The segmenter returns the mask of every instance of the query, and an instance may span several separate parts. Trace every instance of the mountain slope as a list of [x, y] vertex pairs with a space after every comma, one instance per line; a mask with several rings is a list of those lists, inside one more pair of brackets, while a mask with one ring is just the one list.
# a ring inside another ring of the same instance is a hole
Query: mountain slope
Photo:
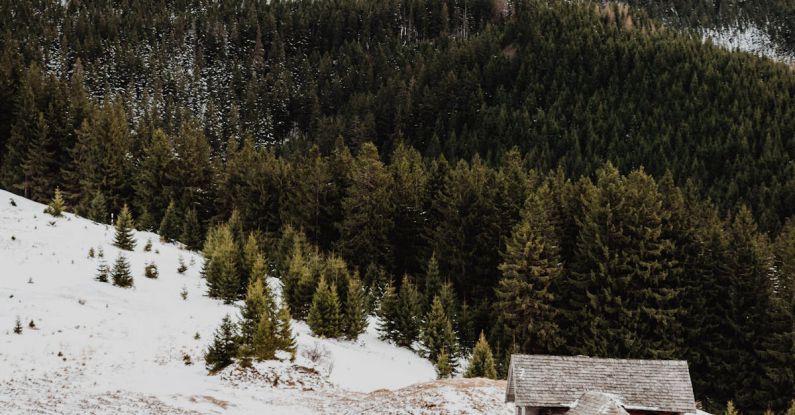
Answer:
[[[237, 315], [237, 308], [206, 297], [204, 280], [200, 279], [201, 256], [172, 244], [160, 243], [157, 234], [136, 231], [136, 251], [124, 253], [130, 262], [136, 286], [127, 290], [93, 280], [100, 258], [89, 258], [88, 249], [104, 250], [104, 258], [111, 266], [120, 251], [112, 246], [113, 228], [68, 214], [57, 219], [43, 213], [44, 206], [0, 190], [0, 401], [5, 413], [47, 413], [70, 414], [97, 413], [267, 413], [271, 414], [334, 413], [353, 411], [371, 413], [496, 413], [511, 410], [502, 403], [504, 382], [461, 380], [409, 385], [434, 379], [432, 364], [405, 349], [396, 348], [377, 339], [373, 324], [357, 343], [312, 338], [304, 323], [294, 322], [299, 355], [295, 363], [264, 362], [245, 372], [234, 366], [213, 377], [206, 374], [202, 355], [220, 319], [227, 313]], [[155, 262], [161, 274], [157, 280], [143, 277], [145, 263]], [[12, 333], [17, 316], [23, 324], [22, 334]], [[314, 362], [307, 357], [312, 350], [326, 356]], [[189, 269], [182, 275], [177, 272], [181, 257]], [[142, 252], [147, 239], [153, 242], [152, 252]], [[194, 364], [184, 364], [187, 355]]]

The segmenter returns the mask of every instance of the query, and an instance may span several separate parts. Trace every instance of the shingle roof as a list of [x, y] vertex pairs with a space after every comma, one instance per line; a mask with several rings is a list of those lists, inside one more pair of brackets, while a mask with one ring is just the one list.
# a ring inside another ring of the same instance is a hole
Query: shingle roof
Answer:
[[613, 395], [599, 392], [585, 392], [576, 402], [575, 406], [565, 413], [568, 415], [630, 415], [622, 406], [619, 398]]
[[515, 402], [517, 406], [542, 407], [564, 407], [571, 408], [582, 394], [589, 391], [601, 392], [618, 396], [626, 409], [646, 410], [687, 413], [696, 413], [695, 400], [686, 361], [609, 359], [573, 356], [519, 355], [512, 355], [506, 393], [506, 401]]

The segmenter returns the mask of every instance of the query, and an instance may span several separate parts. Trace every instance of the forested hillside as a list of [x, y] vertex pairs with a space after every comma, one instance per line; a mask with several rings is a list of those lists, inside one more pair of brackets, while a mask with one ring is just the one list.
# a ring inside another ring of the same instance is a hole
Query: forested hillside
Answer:
[[759, 29], [774, 42], [776, 51], [782, 55], [792, 57], [795, 52], [795, 2], [783, 0], [753, 1], [735, 0], [710, 0], [706, 1], [676, 0], [628, 0], [628, 4], [644, 8], [652, 16], [658, 18], [678, 27], [694, 29], [698, 31], [702, 29], [737, 29], [741, 30], [752, 26]]
[[[282, 278], [294, 316], [307, 319], [318, 291], [325, 307], [333, 295], [345, 310], [350, 280], [366, 286], [368, 307], [382, 315], [384, 336], [402, 346], [422, 342], [425, 355], [455, 367], [455, 356], [470, 351], [482, 330], [493, 348], [501, 375], [510, 352], [581, 354], [612, 357], [681, 358], [689, 360], [698, 399], [714, 410], [732, 399], [745, 411], [784, 410], [794, 393], [795, 214], [795, 76], [788, 66], [747, 54], [723, 50], [619, 4], [525, 0], [219, 2], [205, 1], [0, 1], [0, 183], [7, 189], [44, 202], [60, 187], [71, 211], [105, 223], [128, 203], [138, 228], [181, 241], [221, 264], [205, 273], [213, 295], [232, 301], [246, 294], [245, 271], [251, 267], [243, 253], [249, 232], [262, 243], [273, 276]], [[420, 327], [437, 321], [446, 338], [432, 340]]]

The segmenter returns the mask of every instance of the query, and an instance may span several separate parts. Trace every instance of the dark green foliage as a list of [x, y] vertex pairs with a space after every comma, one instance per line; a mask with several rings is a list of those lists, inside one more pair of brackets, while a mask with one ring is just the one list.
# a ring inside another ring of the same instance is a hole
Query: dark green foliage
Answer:
[[158, 228], [158, 233], [163, 241], [172, 242], [178, 239], [180, 234], [180, 229], [177, 209], [175, 203], [170, 201]]
[[458, 340], [453, 329], [452, 323], [446, 314], [442, 303], [438, 296], [433, 299], [431, 308], [426, 316], [421, 329], [420, 340], [422, 347], [423, 356], [434, 362], [439, 362], [444, 353], [444, 364], [452, 371], [457, 367], [458, 347]]
[[226, 315], [222, 321], [221, 325], [215, 332], [213, 341], [206, 352], [204, 357], [207, 370], [212, 374], [228, 366], [233, 363], [233, 358], [237, 355], [238, 341], [238, 330], [236, 326], [232, 321], [229, 315]]
[[207, 282], [209, 296], [221, 299], [228, 304], [236, 300], [239, 296], [240, 276], [239, 271], [240, 267], [239, 252], [228, 225], [220, 225], [210, 230], [205, 243], [203, 251], [205, 258], [205, 263], [203, 271], [203, 275]]
[[108, 219], [107, 202], [102, 192], [98, 190], [94, 192], [94, 193], [91, 199], [87, 213], [87, 217], [92, 220], [99, 223], [105, 223]]
[[[241, 344], [247, 345], [251, 346], [252, 351], [258, 347], [255, 343], [254, 339], [257, 332], [261, 337], [268, 333], [262, 332], [259, 326], [264, 324], [262, 322], [263, 316], [270, 321], [274, 320], [276, 313], [275, 304], [270, 291], [264, 283], [262, 277], [257, 277], [249, 282], [243, 305], [241, 309], [240, 336]], [[269, 338], [275, 337], [275, 330], [271, 331]], [[269, 329], [274, 329], [272, 324]]]
[[150, 263], [145, 266], [144, 274], [146, 278], [154, 279], [158, 278], [159, 274], [157, 267], [154, 263]]
[[442, 282], [439, 269], [439, 265], [434, 252], [428, 261], [425, 274], [423, 295], [424, 293], [425, 308], [429, 309], [435, 296], [439, 295], [442, 286]]
[[337, 244], [339, 252], [358, 266], [364, 267], [371, 263], [386, 264], [389, 268], [393, 257], [391, 246], [388, 239], [394, 225], [392, 217], [393, 207], [391, 192], [393, 181], [386, 168], [380, 160], [377, 148], [371, 143], [365, 143], [360, 150], [350, 170], [350, 185], [342, 202], [343, 221], [339, 225], [340, 239]]
[[13, 331], [16, 334], [21, 334], [23, 329], [21, 323], [20, 319], [21, 318], [17, 317]]
[[45, 210], [45, 213], [49, 214], [55, 217], [60, 217], [65, 208], [65, 203], [60, 189], [56, 187], [53, 199]]
[[113, 285], [124, 288], [129, 288], [133, 286], [133, 278], [130, 269], [129, 263], [124, 255], [119, 254], [110, 273], [110, 277]]
[[202, 227], [199, 221], [198, 215], [195, 209], [188, 209], [183, 222], [181, 233], [179, 239], [189, 250], [197, 250], [201, 248], [203, 237]]
[[291, 317], [289, 309], [284, 303], [277, 314], [276, 327], [277, 345], [280, 350], [283, 350], [291, 354], [294, 358], [296, 351], [296, 344], [292, 329]]
[[379, 308], [377, 314], [380, 319], [379, 330], [379, 338], [386, 340], [396, 341], [399, 335], [398, 328], [399, 298], [394, 285], [390, 283], [386, 288], [380, 300]]
[[402, 281], [399, 293], [395, 293], [395, 288], [390, 284], [382, 298], [378, 315], [381, 319], [380, 333], [382, 338], [390, 340], [403, 347], [410, 347], [419, 338], [422, 315], [422, 305], [420, 293], [407, 274]]
[[455, 369], [451, 366], [448, 353], [443, 349], [439, 354], [437, 359], [435, 363], [435, 367], [438, 379], [442, 379], [451, 377]]
[[521, 352], [533, 354], [554, 354], [564, 341], [561, 331], [557, 323], [557, 315], [555, 291], [559, 286], [563, 271], [556, 235], [556, 231], [546, 213], [546, 207], [550, 202], [547, 188], [543, 188], [529, 197], [521, 214], [521, 220], [513, 229], [511, 237], [507, 242], [500, 269], [503, 275], [496, 290], [496, 301], [494, 307], [506, 336], [502, 340], [502, 344], [517, 343]]
[[347, 292], [345, 297], [343, 333], [346, 338], [350, 340], [356, 340], [360, 334], [366, 330], [367, 324], [367, 301], [366, 294], [361, 282], [357, 276], [353, 276], [348, 280], [347, 287]]
[[[218, 250], [205, 245], [205, 273], [212, 294], [231, 302], [243, 296], [253, 269], [245, 251], [248, 232], [256, 232], [270, 275], [282, 279], [286, 302], [298, 318], [306, 318], [321, 274], [336, 284], [341, 310], [348, 311], [349, 276], [359, 271], [374, 310], [381, 296], [382, 336], [407, 345], [417, 318], [429, 311], [438, 280], [424, 265], [433, 254], [438, 261], [441, 303], [465, 350], [470, 349], [482, 329], [488, 333], [502, 374], [510, 350], [554, 349], [562, 336], [561, 353], [688, 359], [697, 398], [716, 413], [732, 398], [744, 412], [783, 411], [792, 392], [792, 302], [785, 293], [792, 280], [785, 221], [795, 213], [792, 135], [795, 130], [794, 79], [789, 66], [715, 47], [698, 36], [678, 33], [622, 5], [530, 0], [507, 2], [507, 15], [491, 1], [437, 2], [421, 1], [369, 2], [343, 0], [332, 2], [246, 2], [244, 7], [197, 7], [189, 2], [127, 2], [121, 16], [112, 2], [69, 2], [68, 9], [45, 2], [9, 2], [0, 39], [0, 177], [2, 188], [46, 202], [57, 185], [71, 210], [104, 223], [127, 202], [137, 212], [139, 230], [158, 227], [171, 200], [178, 208], [178, 238], [194, 250], [206, 240], [228, 240]], [[675, 24], [753, 22], [780, 42], [790, 43], [787, 2], [631, 1]], [[417, 275], [421, 311], [406, 315], [399, 275]], [[170, 53], [147, 57], [148, 65], [138, 65], [141, 50], [187, 51], [198, 59], [186, 66], [173, 65]], [[528, 195], [542, 196], [543, 208], [528, 221], [521, 213]], [[204, 236], [205, 227], [231, 216], [227, 238]], [[517, 276], [533, 274], [561, 283], [532, 286]], [[563, 334], [538, 343], [531, 337], [553, 332], [548, 310]], [[526, 221], [546, 231], [519, 232]], [[213, 85], [211, 94], [196, 93], [195, 85]], [[516, 255], [522, 245], [541, 255]], [[53, 44], [64, 59], [52, 59]]]
[[343, 321], [339, 301], [335, 284], [327, 284], [325, 278], [321, 276], [317, 288], [313, 297], [311, 307], [307, 318], [307, 322], [313, 334], [320, 337], [335, 338], [341, 336], [343, 329]]
[[478, 342], [476, 344], [464, 375], [465, 378], [482, 377], [492, 379], [496, 379], [496, 373], [495, 364], [490, 346], [486, 340], [485, 335], [481, 332]]
[[125, 204], [119, 214], [115, 224], [115, 229], [116, 231], [114, 241], [114, 245], [120, 249], [131, 251], [135, 249], [135, 241], [133, 235], [133, 230], [134, 226], [133, 222], [132, 215], [126, 204]]

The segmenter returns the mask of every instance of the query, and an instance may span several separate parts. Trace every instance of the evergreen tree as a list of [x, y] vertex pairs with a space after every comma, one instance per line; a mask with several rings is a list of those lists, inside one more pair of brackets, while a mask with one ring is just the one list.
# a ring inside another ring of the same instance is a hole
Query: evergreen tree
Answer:
[[202, 229], [196, 210], [191, 208], [187, 210], [184, 222], [183, 223], [179, 240], [183, 242], [188, 249], [192, 250], [196, 250], [201, 248], [203, 238]]
[[467, 368], [464, 374], [465, 378], [482, 377], [492, 379], [496, 379], [496, 372], [495, 365], [491, 349], [487, 341], [483, 332], [481, 332], [479, 339], [474, 349]]
[[356, 265], [362, 268], [373, 262], [390, 267], [393, 253], [388, 239], [394, 225], [392, 218], [393, 206], [391, 195], [392, 179], [379, 157], [377, 148], [371, 143], [367, 143], [362, 146], [350, 170], [350, 185], [342, 202], [343, 220], [338, 226], [340, 236], [338, 247], [340, 253]]
[[446, 350], [442, 349], [435, 363], [435, 367], [437, 374], [438, 379], [442, 379], [451, 377], [455, 369], [450, 365], [449, 355]]
[[508, 241], [500, 268], [503, 275], [495, 292], [497, 300], [494, 306], [503, 329], [511, 337], [504, 339], [505, 345], [515, 341], [523, 353], [544, 354], [554, 353], [563, 341], [556, 319], [557, 318], [554, 289], [563, 272], [555, 231], [547, 217], [545, 208], [548, 201], [537, 195], [530, 195], [521, 214], [522, 220], [514, 227], [511, 237]]
[[426, 317], [421, 331], [420, 340], [422, 347], [422, 355], [433, 362], [438, 362], [443, 352], [445, 355], [445, 362], [453, 371], [457, 366], [457, 349], [458, 341], [454, 332], [451, 321], [447, 317], [441, 301], [437, 295], [433, 300], [431, 308]]
[[736, 409], [734, 404], [733, 401], [728, 401], [726, 409], [724, 412], [724, 415], [740, 415], [740, 412]]
[[348, 282], [345, 305], [344, 326], [343, 331], [346, 338], [350, 340], [356, 340], [358, 336], [366, 330], [367, 324], [367, 312], [366, 314], [367, 301], [364, 289], [361, 282], [357, 276], [352, 276]]
[[208, 285], [208, 296], [221, 299], [228, 304], [234, 302], [238, 297], [240, 283], [238, 250], [228, 225], [221, 225], [210, 231], [204, 248], [205, 258], [205, 268], [203, 273]]
[[134, 226], [133, 222], [132, 215], [126, 204], [125, 204], [120, 212], [115, 224], [116, 234], [115, 232], [114, 246], [118, 247], [119, 249], [131, 251], [135, 249], [135, 242], [132, 231]]
[[342, 333], [342, 321], [336, 287], [333, 283], [330, 287], [325, 281], [325, 277], [321, 276], [316, 290], [312, 300], [312, 304], [308, 315], [307, 322], [313, 334], [320, 337], [335, 338], [339, 337]]
[[109, 282], [109, 278], [111, 274], [111, 270], [103, 258], [98, 265], [97, 274], [95, 279], [100, 282]]
[[215, 332], [213, 341], [204, 355], [207, 370], [212, 374], [232, 364], [238, 348], [238, 334], [236, 325], [233, 322], [228, 314], [223, 319], [221, 325]]
[[45, 213], [49, 214], [55, 217], [61, 217], [62, 213], [65, 209], [65, 205], [62, 194], [59, 188], [56, 187], [53, 199], [45, 210]]
[[[242, 282], [246, 284], [253, 276], [255, 264], [259, 258], [263, 262], [260, 266], [264, 265], [264, 259], [259, 257], [263, 256], [260, 251], [259, 243], [256, 237], [253, 233], [249, 233], [244, 246], [243, 247], [242, 265], [243, 270], [242, 274], [243, 278]], [[265, 278], [264, 274], [261, 278]]]
[[253, 334], [252, 343], [252, 349], [254, 357], [258, 360], [269, 360], [274, 359], [278, 344], [276, 333], [276, 328], [271, 315], [270, 317], [267, 312], [260, 315], [260, 319]]
[[158, 233], [163, 241], [168, 242], [172, 242], [178, 239], [180, 232], [178, 214], [176, 206], [173, 200], [169, 202], [169, 203], [158, 229]]
[[[254, 352], [257, 347], [254, 337], [262, 323], [263, 315], [267, 320], [272, 321], [275, 317], [276, 312], [274, 302], [269, 290], [261, 277], [257, 277], [249, 282], [243, 305], [241, 309], [240, 334], [240, 344], [251, 346], [251, 351]], [[267, 333], [261, 332], [261, 336]]]
[[435, 296], [439, 295], [441, 289], [442, 283], [439, 270], [439, 265], [434, 252], [430, 258], [426, 267], [424, 291], [425, 309], [430, 309]]
[[277, 315], [277, 340], [278, 348], [289, 353], [294, 357], [296, 350], [296, 344], [292, 329], [291, 317], [288, 306], [283, 303]]
[[96, 222], [101, 223], [106, 223], [108, 219], [107, 202], [103, 194], [100, 190], [96, 190], [93, 194], [89, 206], [87, 213], [88, 218]]
[[420, 294], [416, 287], [412, 282], [410, 278], [406, 274], [402, 281], [398, 301], [398, 312], [396, 316], [397, 330], [397, 337], [394, 339], [397, 345], [405, 347], [411, 347], [414, 342], [418, 339], [420, 330], [420, 324], [422, 313], [422, 306]]
[[124, 288], [128, 288], [133, 286], [133, 278], [130, 271], [130, 265], [126, 258], [120, 253], [115, 262], [110, 276], [112, 281], [113, 285]]
[[380, 306], [377, 314], [380, 320], [379, 326], [380, 338], [384, 340], [390, 340], [396, 343], [399, 335], [398, 316], [400, 311], [399, 302], [399, 298], [395, 290], [394, 285], [390, 282], [387, 286], [383, 295], [380, 300]]

